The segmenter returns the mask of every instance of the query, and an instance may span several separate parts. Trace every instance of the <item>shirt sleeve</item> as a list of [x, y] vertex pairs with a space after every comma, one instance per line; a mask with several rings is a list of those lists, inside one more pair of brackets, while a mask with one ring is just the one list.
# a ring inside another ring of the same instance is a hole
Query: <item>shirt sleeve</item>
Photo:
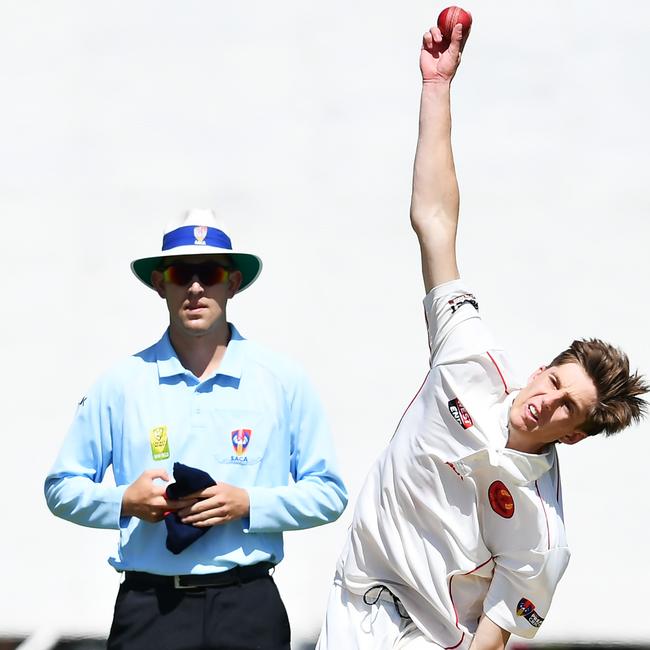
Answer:
[[250, 502], [249, 526], [247, 532], [256, 533], [303, 529], [321, 525], [337, 520], [347, 504], [347, 492], [339, 473], [332, 439], [323, 409], [315, 392], [308, 380], [302, 375], [296, 378], [289, 404], [289, 422], [291, 439], [290, 472], [292, 480], [291, 484], [275, 487], [248, 487]]
[[108, 466], [112, 462], [111, 401], [110, 393], [105, 382], [99, 382], [79, 404], [75, 417], [56, 460], [45, 481], [45, 496], [48, 507], [56, 516], [84, 526], [116, 529], [120, 527], [120, 516], [122, 497], [127, 486], [101, 485]]
[[458, 279], [434, 287], [424, 298], [424, 305], [428, 331], [431, 367], [456, 359], [462, 359], [473, 353], [482, 353], [495, 347], [493, 340], [483, 323], [479, 313], [479, 307], [477, 299], [466, 287], [463, 281]]
[[557, 547], [544, 552], [538, 551], [528, 551], [514, 552], [495, 558], [496, 566], [490, 588], [484, 603], [484, 613], [495, 623], [504, 629], [516, 635], [526, 638], [534, 637], [547, 615], [556, 588], [569, 562], [570, 554], [568, 547]]

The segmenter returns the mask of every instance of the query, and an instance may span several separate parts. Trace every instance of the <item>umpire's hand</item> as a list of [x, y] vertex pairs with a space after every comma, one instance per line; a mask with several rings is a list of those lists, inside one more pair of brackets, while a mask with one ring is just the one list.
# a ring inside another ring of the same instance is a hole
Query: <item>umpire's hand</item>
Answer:
[[248, 516], [250, 511], [250, 502], [248, 492], [244, 489], [225, 483], [218, 484], [187, 496], [195, 500], [194, 504], [179, 511], [178, 514], [182, 522], [200, 527], [219, 525]]
[[129, 485], [123, 495], [121, 512], [121, 516], [134, 516], [145, 521], [153, 523], [162, 521], [166, 512], [180, 510], [195, 503], [197, 499], [190, 497], [180, 500], [168, 500], [165, 496], [166, 487], [154, 483], [154, 479], [161, 479], [167, 482], [170, 480], [167, 472], [161, 469], [145, 470], [136, 481]]

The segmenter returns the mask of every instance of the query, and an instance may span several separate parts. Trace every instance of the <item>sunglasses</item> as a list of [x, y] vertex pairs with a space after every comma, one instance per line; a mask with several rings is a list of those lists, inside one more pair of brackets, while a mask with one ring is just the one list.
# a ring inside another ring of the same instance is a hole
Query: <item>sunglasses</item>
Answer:
[[194, 264], [179, 262], [165, 267], [162, 272], [164, 281], [180, 286], [185, 286], [189, 284], [195, 276], [198, 277], [200, 283], [205, 286], [211, 286], [224, 283], [229, 280], [231, 269], [215, 262], [209, 262]]

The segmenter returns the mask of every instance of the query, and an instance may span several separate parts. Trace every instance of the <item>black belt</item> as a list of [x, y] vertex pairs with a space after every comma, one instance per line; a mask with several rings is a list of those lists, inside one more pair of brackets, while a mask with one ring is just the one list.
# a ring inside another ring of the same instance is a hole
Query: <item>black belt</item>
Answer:
[[264, 577], [268, 577], [270, 569], [274, 567], [273, 563], [264, 562], [248, 566], [237, 566], [225, 571], [217, 573], [181, 575], [169, 576], [136, 571], [126, 571], [124, 583], [128, 586], [150, 588], [162, 587], [180, 589], [185, 589], [213, 587], [224, 587], [249, 582]]

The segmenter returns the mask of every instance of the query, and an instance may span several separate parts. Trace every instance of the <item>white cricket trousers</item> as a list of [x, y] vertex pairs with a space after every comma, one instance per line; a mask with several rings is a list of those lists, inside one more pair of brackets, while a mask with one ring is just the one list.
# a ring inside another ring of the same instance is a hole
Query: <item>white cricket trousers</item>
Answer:
[[326, 615], [317, 645], [315, 650], [434, 650], [441, 647], [424, 636], [411, 619], [401, 618], [395, 604], [391, 598], [381, 598], [374, 604], [370, 605], [364, 602], [363, 596], [355, 594], [335, 583], [330, 592]]

